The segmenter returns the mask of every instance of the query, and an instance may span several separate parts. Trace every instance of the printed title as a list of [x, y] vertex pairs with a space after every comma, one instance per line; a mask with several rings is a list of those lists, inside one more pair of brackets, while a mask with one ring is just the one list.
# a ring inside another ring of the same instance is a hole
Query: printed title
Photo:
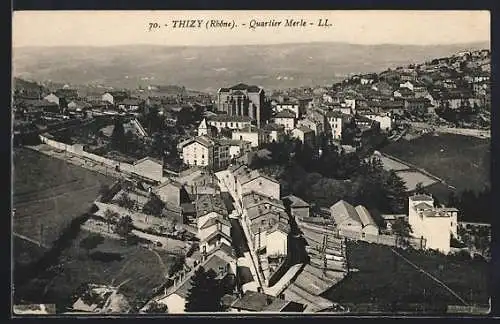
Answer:
[[282, 20], [270, 19], [262, 20], [256, 19], [252, 19], [246, 22], [238, 23], [233, 20], [217, 19], [204, 20], [202, 19], [183, 19], [171, 20], [167, 22], [149, 22], [147, 27], [149, 32], [167, 28], [170, 29], [224, 29], [247, 28], [253, 30], [265, 28], [299, 28], [316, 27], [329, 28], [334, 26], [327, 18], [321, 18], [313, 21], [311, 20], [290, 18]]

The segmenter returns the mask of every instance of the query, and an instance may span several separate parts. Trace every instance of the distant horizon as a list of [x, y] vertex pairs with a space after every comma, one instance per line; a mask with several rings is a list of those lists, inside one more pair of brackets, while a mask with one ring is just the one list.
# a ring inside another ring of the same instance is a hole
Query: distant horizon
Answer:
[[360, 46], [406, 46], [410, 47], [413, 46], [420, 47], [443, 46], [466, 46], [472, 44], [488, 43], [490, 50], [491, 44], [491, 40], [479, 40], [477, 41], [462, 42], [441, 44], [419, 44], [397, 43], [385, 43], [369, 44], [341, 41], [321, 41], [299, 42], [297, 41], [277, 43], [251, 44], [232, 44], [210, 45], [198, 45], [194, 44], [182, 45], [158, 44], [134, 43], [110, 45], [29, 45], [13, 46], [12, 49], [35, 48], [97, 48], [102, 49], [106, 48], [127, 47], [135, 46], [148, 47], [224, 47], [234, 47], [257, 46], [266, 46], [291, 45], [338, 44]]

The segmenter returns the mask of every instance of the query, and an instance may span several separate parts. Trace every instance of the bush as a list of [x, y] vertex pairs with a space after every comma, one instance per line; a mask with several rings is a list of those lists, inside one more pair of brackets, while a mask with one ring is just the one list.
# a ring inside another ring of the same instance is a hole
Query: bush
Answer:
[[90, 254], [90, 258], [95, 261], [106, 262], [120, 261], [124, 258], [121, 254], [117, 253], [109, 252], [96, 251]]

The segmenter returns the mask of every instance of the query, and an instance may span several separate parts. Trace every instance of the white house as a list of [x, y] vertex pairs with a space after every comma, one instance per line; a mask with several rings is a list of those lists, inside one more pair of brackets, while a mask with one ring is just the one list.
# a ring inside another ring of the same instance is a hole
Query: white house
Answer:
[[399, 87], [402, 88], [406, 88], [412, 91], [414, 91], [414, 84], [412, 82], [408, 81], [405, 82], [400, 84]]
[[290, 131], [294, 128], [295, 128], [296, 117], [295, 112], [292, 111], [287, 109], [284, 109], [276, 114], [274, 117], [274, 122], [279, 125], [283, 125], [285, 129], [286, 132]]
[[290, 102], [285, 102], [276, 104], [276, 112], [278, 112], [278, 113], [282, 111], [287, 110], [291, 111], [295, 113], [295, 118], [297, 118], [297, 120], [300, 116], [299, 104], [298, 102], [294, 102], [288, 101]]
[[230, 238], [230, 233], [231, 225], [228, 219], [221, 216], [210, 218], [203, 224], [199, 227], [198, 232], [198, 238], [202, 241], [206, 240], [210, 235], [218, 231], [222, 232], [224, 234]]
[[229, 165], [230, 157], [229, 146], [222, 141], [216, 139], [212, 139], [204, 135], [188, 139], [178, 144], [178, 148], [182, 153], [182, 158], [185, 164], [193, 166], [199, 166], [206, 167], [210, 169], [218, 169], [227, 167]]
[[252, 147], [258, 147], [261, 145], [269, 142], [268, 132], [257, 128], [253, 126], [239, 130], [232, 131], [232, 140], [242, 140], [250, 142]]
[[50, 94], [44, 97], [44, 99], [48, 101], [48, 102], [55, 103], [55, 104], [59, 105], [59, 97], [54, 94], [55, 93], [50, 93]]
[[268, 176], [263, 174], [257, 170], [253, 170], [244, 165], [240, 165], [240, 166], [233, 168], [230, 167], [231, 172], [235, 180], [236, 190], [237, 197], [241, 199], [244, 194], [248, 193], [253, 191], [272, 198], [276, 199], [280, 199], [280, 185], [279, 181]]
[[283, 125], [279, 125], [274, 123], [268, 123], [261, 128], [268, 133], [269, 141], [270, 142], [280, 142], [283, 140], [285, 133], [285, 129]]
[[230, 115], [221, 114], [213, 116], [208, 118], [207, 123], [210, 126], [217, 128], [218, 132], [225, 128], [233, 130], [242, 130], [251, 126], [251, 118], [247, 116]]
[[228, 217], [226, 209], [224, 203], [219, 195], [200, 195], [195, 202], [197, 228], [199, 229], [206, 224], [209, 219], [222, 217], [224, 219]]
[[450, 252], [451, 236], [457, 237], [457, 225], [458, 209], [454, 208], [438, 208], [434, 206], [434, 200], [431, 196], [425, 195], [414, 195], [409, 197], [409, 204], [408, 221], [413, 231], [412, 235], [417, 238], [422, 238], [426, 241], [425, 246], [429, 249], [434, 249], [446, 254]]
[[211, 136], [211, 133], [209, 128], [208, 127], [206, 119], [204, 118], [200, 123], [197, 130], [198, 136]]
[[344, 126], [347, 121], [347, 116], [339, 112], [335, 111], [328, 111], [326, 114], [327, 123], [328, 123], [332, 136], [333, 140], [339, 140], [342, 138], [342, 134]]
[[290, 231], [290, 228], [281, 222], [279, 222], [275, 225], [267, 230], [266, 243], [266, 254], [269, 256], [283, 255], [287, 255], [288, 251], [288, 235]]
[[391, 113], [387, 112], [389, 113], [382, 113], [376, 114], [374, 113], [362, 114], [366, 117], [372, 120], [376, 121], [380, 123], [380, 129], [384, 131], [389, 131], [393, 128], [394, 124], [394, 119], [391, 114]]

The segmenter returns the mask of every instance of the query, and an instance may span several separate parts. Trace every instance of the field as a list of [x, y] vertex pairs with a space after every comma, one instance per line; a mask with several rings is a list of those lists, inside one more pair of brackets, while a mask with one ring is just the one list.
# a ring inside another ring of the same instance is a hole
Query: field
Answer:
[[61, 231], [71, 220], [87, 211], [98, 195], [99, 190], [102, 184], [111, 184], [112, 180], [102, 175], [87, 170], [24, 148], [14, 150], [14, 188], [13, 203], [16, 210], [13, 222], [13, 229], [15, 233], [25, 236], [35, 241], [41, 241], [43, 245], [50, 247], [53, 241], [57, 238]]
[[439, 136], [435, 136], [431, 134], [426, 134], [418, 138], [408, 141], [402, 140], [391, 144], [381, 150], [384, 153], [389, 154], [423, 169], [444, 180], [449, 184], [455, 187], [459, 193], [465, 189], [482, 190], [484, 186], [490, 184], [490, 141], [473, 137], [451, 134], [439, 134]]
[[[350, 242], [347, 249], [350, 267], [358, 269], [358, 272], [352, 272], [341, 282], [326, 293], [326, 297], [333, 301], [348, 304], [352, 303], [369, 304], [371, 309], [376, 309], [387, 312], [396, 310], [409, 311], [424, 307], [426, 311], [443, 311], [447, 305], [461, 305], [461, 301], [440, 285], [421, 272], [414, 268], [392, 252], [390, 247], [361, 242], [357, 243]], [[481, 261], [458, 261], [446, 256], [426, 254], [419, 251], [398, 251], [412, 262], [443, 282], [468, 303], [476, 304], [488, 304], [488, 264]]]
[[[79, 242], [90, 233], [86, 231], [81, 231], [77, 238], [73, 241], [71, 245], [63, 251], [56, 271], [48, 272], [28, 282], [24, 285], [15, 289], [16, 296], [33, 302], [41, 300], [46, 303], [56, 303], [59, 310], [69, 304], [70, 297], [81, 284], [87, 282], [117, 285], [123, 283], [120, 289], [131, 303], [142, 303], [151, 295], [151, 291], [165, 282], [164, 274], [173, 263], [175, 257], [168, 255], [162, 251], [154, 252], [138, 246], [127, 246], [118, 240], [107, 238], [95, 249], [90, 251], [90, 254], [79, 246]], [[92, 258], [92, 253], [97, 251], [119, 255], [122, 260], [97, 260]]]
[[396, 174], [404, 180], [407, 190], [411, 191], [415, 190], [417, 184], [420, 183], [425, 187], [426, 187], [433, 184], [437, 182], [438, 181], [434, 179], [429, 177], [422, 173], [417, 171], [408, 171], [404, 170], [406, 171], [397, 171]]

